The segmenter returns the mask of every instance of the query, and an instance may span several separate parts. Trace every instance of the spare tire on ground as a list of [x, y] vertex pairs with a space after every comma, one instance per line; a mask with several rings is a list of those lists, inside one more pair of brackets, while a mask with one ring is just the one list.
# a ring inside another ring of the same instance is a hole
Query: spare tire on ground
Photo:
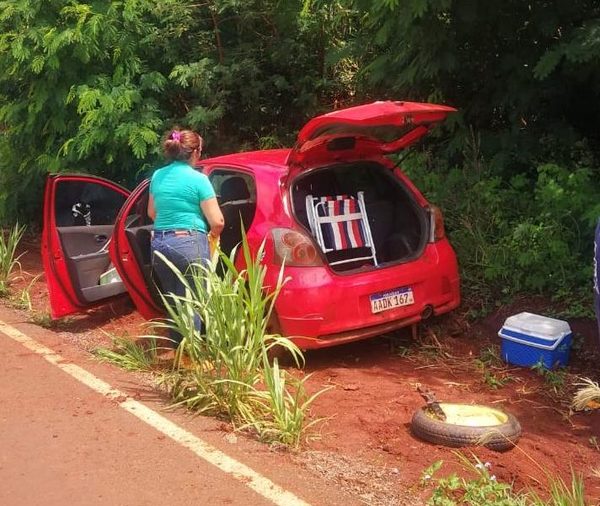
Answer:
[[411, 429], [414, 435], [424, 440], [434, 443], [452, 447], [475, 446], [483, 446], [498, 451], [503, 451], [513, 448], [521, 435], [521, 426], [514, 416], [494, 408], [478, 405], [438, 403], [447, 419], [443, 420], [430, 407], [426, 406], [420, 409], [414, 414], [411, 424]]

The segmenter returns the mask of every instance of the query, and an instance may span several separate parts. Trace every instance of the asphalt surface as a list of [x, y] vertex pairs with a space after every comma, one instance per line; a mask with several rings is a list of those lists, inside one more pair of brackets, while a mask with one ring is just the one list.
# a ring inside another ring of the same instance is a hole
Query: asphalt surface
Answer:
[[[214, 420], [178, 412], [165, 412], [164, 403], [146, 386], [137, 384], [135, 376], [97, 362], [65, 341], [60, 335], [24, 322], [22, 316], [8, 308], [0, 306], [0, 342], [2, 350], [0, 373], [0, 505], [101, 505], [232, 504], [236, 505], [295, 504], [331, 505], [355, 503], [334, 484], [324, 482], [295, 464], [288, 454], [271, 451], [264, 445], [230, 433]], [[34, 351], [15, 340], [15, 335], [21, 335], [61, 355], [57, 363], [76, 365], [124, 392], [135, 403], [140, 401], [155, 414], [158, 420], [164, 419], [217, 451], [223, 452], [242, 467], [247, 466], [267, 483], [267, 487], [249, 486], [252, 479], [241, 475], [235, 467], [228, 471], [226, 465], [221, 469], [192, 451], [167, 432], [152, 426], [123, 408], [123, 400], [104, 395], [73, 377], [43, 356], [44, 352]]]

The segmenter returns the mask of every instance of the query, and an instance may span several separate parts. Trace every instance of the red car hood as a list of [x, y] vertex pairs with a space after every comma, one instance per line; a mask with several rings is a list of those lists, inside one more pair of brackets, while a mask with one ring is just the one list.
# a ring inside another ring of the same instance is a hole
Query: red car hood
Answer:
[[409, 146], [425, 135], [432, 126], [444, 120], [448, 114], [457, 110], [447, 106], [424, 103], [392, 101], [379, 101], [368, 104], [339, 110], [313, 118], [300, 131], [295, 145], [290, 152], [287, 162], [290, 168], [290, 176], [293, 177], [304, 170], [342, 160], [346, 161], [368, 157], [377, 154], [387, 154], [399, 151]]

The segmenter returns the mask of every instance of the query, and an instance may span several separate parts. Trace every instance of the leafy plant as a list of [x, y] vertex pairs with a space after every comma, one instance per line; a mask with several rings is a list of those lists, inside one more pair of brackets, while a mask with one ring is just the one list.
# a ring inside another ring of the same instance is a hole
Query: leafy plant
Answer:
[[423, 472], [421, 480], [421, 485], [434, 487], [428, 503], [433, 506], [457, 506], [461, 505], [476, 506], [586, 506], [584, 483], [581, 476], [572, 471], [571, 478], [571, 484], [567, 485], [562, 478], [552, 475], [545, 469], [548, 493], [543, 495], [531, 489], [516, 492], [510, 484], [501, 482], [490, 472], [491, 464], [487, 462], [483, 463], [473, 455], [471, 460], [459, 452], [455, 452], [459, 460], [469, 477], [460, 477], [455, 472], [446, 477], [437, 478], [436, 475], [443, 465], [443, 461], [437, 461]]
[[[280, 369], [277, 361], [271, 366], [268, 359], [269, 351], [275, 348], [286, 350], [299, 366], [304, 360], [299, 349], [289, 339], [267, 333], [267, 329], [276, 298], [285, 282], [282, 269], [274, 286], [266, 286], [266, 267], [259, 262], [264, 250], [264, 244], [252, 255], [244, 233], [241, 245], [244, 268], [239, 270], [234, 263], [237, 251], [232, 251], [229, 257], [220, 252], [208, 263], [195, 265], [184, 275], [165, 259], [186, 287], [186, 296], [164, 298], [170, 316], [160, 326], [176, 330], [184, 337], [177, 351], [175, 370], [163, 378], [163, 383], [169, 390], [176, 405], [183, 405], [200, 412], [226, 417], [240, 428], [253, 427], [261, 437], [288, 445], [297, 445], [303, 432], [313, 424], [306, 421], [309, 407], [318, 394], [308, 397], [304, 394], [304, 381], [299, 381]], [[198, 316], [202, 319], [202, 332], [198, 332], [195, 322]]]
[[460, 453], [456, 453], [465, 470], [473, 477], [468, 478], [460, 477], [455, 473], [438, 479], [435, 475], [442, 466], [443, 461], [439, 460], [423, 472], [421, 483], [434, 487], [428, 503], [433, 506], [456, 506], [460, 505], [479, 506], [525, 506], [525, 501], [514, 494], [511, 485], [498, 481], [495, 476], [490, 473], [490, 463], [484, 463], [475, 457], [473, 462]]
[[585, 496], [585, 489], [582, 477], [578, 474], [572, 472], [571, 483], [567, 484], [562, 478], [554, 476], [549, 477], [549, 497], [543, 497], [535, 491], [530, 491], [526, 496], [526, 504], [529, 506], [589, 506]]
[[[192, 371], [192, 382], [186, 381], [174, 389], [175, 400], [195, 409], [228, 415], [231, 419], [238, 419], [244, 409], [244, 404], [249, 402], [254, 386], [259, 382], [262, 363], [262, 350], [277, 345], [289, 350], [298, 360], [301, 356], [298, 349], [289, 340], [268, 334], [266, 329], [275, 298], [284, 283], [282, 272], [275, 288], [271, 293], [264, 293], [266, 269], [252, 258], [248, 245], [244, 241], [243, 252], [247, 268], [239, 271], [234, 264], [235, 249], [228, 258], [225, 254], [216, 255], [209, 264], [196, 264], [185, 277], [165, 258], [166, 263], [175, 271], [187, 288], [187, 296], [164, 298], [170, 318], [163, 322], [163, 326], [176, 330], [184, 337], [178, 351], [179, 356], [187, 356], [193, 364], [199, 365]], [[198, 315], [202, 319], [203, 335], [198, 334], [194, 322]], [[220, 262], [223, 266], [223, 276], [219, 276]], [[198, 384], [195, 394], [193, 384]], [[210, 363], [208, 370], [203, 366]]]
[[445, 211], [446, 226], [450, 239], [458, 254], [463, 288], [472, 313], [480, 315], [520, 294], [539, 294], [551, 298], [565, 307], [565, 316], [583, 313], [585, 308], [592, 309], [592, 291], [590, 287], [594, 224], [599, 212], [600, 189], [593, 179], [594, 169], [573, 163], [571, 167], [545, 163], [538, 166], [535, 174], [520, 174], [507, 177], [496, 174], [490, 163], [482, 159], [474, 138], [464, 155], [466, 162], [462, 166], [446, 168], [429, 166], [425, 154], [407, 161], [406, 169], [419, 188]]
[[11, 275], [16, 267], [20, 267], [19, 259], [22, 255], [15, 256], [18, 245], [22, 238], [26, 227], [15, 224], [13, 228], [7, 231], [0, 230], [0, 296], [5, 296], [7, 293]]
[[546, 368], [543, 362], [538, 362], [531, 368], [540, 376], [544, 379], [545, 384], [549, 386], [555, 394], [559, 393], [565, 385], [567, 377], [567, 372], [563, 369], [558, 369], [554, 370]]
[[27, 287], [23, 289], [15, 299], [14, 299], [17, 306], [21, 308], [29, 311], [33, 311], [33, 306], [31, 298], [31, 290], [33, 286], [42, 275], [42, 272], [32, 278]]
[[499, 346], [488, 346], [490, 347], [483, 348], [480, 352], [478, 359], [476, 359], [477, 362], [486, 367], [505, 367], [505, 362], [500, 358]]
[[502, 387], [514, 380], [514, 377], [506, 373], [506, 365], [499, 355], [499, 348], [496, 346], [491, 346], [481, 350], [479, 357], [474, 362], [476, 368], [482, 373], [483, 381], [490, 389], [497, 389]]
[[497, 374], [491, 373], [490, 371], [484, 370], [483, 373], [483, 381], [489, 388], [494, 389], [502, 388], [503, 387], [510, 382], [514, 380], [514, 377], [507, 375], [502, 376]]
[[158, 358], [157, 354], [158, 348], [156, 338], [150, 337], [142, 344], [125, 337], [113, 337], [113, 349], [108, 349], [103, 347], [99, 347], [93, 350], [93, 354], [102, 361], [111, 363], [130, 371], [150, 371], [155, 369], [158, 364]]
[[263, 440], [275, 440], [288, 446], [296, 447], [300, 444], [302, 435], [312, 426], [321, 421], [317, 419], [307, 422], [310, 405], [323, 393], [332, 387], [320, 390], [311, 396], [306, 395], [305, 384], [311, 375], [306, 376], [302, 379], [298, 379], [279, 367], [277, 358], [270, 364], [265, 349], [263, 357], [263, 379], [266, 389], [262, 391], [256, 390], [255, 392], [265, 412], [258, 417], [250, 412], [246, 417], [247, 424], [253, 427]]

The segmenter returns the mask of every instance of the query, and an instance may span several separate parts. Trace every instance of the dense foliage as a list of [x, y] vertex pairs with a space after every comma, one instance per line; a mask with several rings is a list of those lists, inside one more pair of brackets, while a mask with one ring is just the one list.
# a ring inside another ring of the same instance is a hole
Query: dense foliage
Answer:
[[315, 112], [375, 99], [400, 98], [449, 103], [461, 111], [406, 164], [410, 173], [429, 198], [444, 208], [449, 232], [458, 251], [467, 292], [488, 297], [525, 291], [563, 295], [588, 286], [592, 225], [600, 213], [599, 145], [600, 97], [600, 4], [594, 0], [407, 0], [210, 0], [202, 3], [185, 0], [123, 0], [110, 2], [66, 0], [0, 0], [0, 223], [39, 220], [42, 185], [46, 172], [77, 170], [102, 175], [131, 186], [159, 161], [160, 135], [174, 124], [185, 124], [204, 132], [208, 155], [240, 149], [290, 145], [299, 126]]

